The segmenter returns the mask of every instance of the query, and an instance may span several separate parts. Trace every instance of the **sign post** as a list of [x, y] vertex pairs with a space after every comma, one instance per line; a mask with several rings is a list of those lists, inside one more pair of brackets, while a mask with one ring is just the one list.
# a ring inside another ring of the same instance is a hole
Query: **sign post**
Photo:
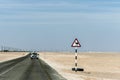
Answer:
[[78, 49], [77, 51], [78, 47], [81, 47], [81, 45], [77, 38], [76, 37], [72, 44], [72, 45], [70, 46], [75, 48], [75, 68], [72, 68], [72, 70], [76, 72], [79, 71], [84, 71], [84, 69], [80, 68], [77, 67], [78, 63], [77, 65], [77, 61], [78, 57], [77, 58], [78, 54], [77, 55]]

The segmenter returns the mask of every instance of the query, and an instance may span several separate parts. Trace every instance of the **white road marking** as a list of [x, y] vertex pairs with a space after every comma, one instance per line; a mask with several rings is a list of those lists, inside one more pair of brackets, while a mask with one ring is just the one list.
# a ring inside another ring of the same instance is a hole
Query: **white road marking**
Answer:
[[10, 68], [1, 73], [0, 76], [1, 76], [12, 70], [15, 66], [14, 66]]

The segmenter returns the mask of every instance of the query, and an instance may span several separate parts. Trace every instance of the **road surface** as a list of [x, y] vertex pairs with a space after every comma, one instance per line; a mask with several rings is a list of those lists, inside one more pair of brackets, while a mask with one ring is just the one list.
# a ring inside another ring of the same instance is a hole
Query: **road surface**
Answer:
[[29, 56], [29, 55], [16, 59], [12, 60], [1, 63], [0, 64], [0, 80], [67, 80], [64, 78], [57, 72], [47, 64], [43, 61], [39, 59], [35, 59], [31, 60]]

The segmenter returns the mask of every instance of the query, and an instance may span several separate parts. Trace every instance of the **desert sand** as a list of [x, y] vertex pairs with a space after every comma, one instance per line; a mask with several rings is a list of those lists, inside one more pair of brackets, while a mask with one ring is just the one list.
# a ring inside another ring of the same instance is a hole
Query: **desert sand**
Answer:
[[0, 52], [0, 62], [1, 62], [13, 59], [21, 57], [27, 55], [29, 53], [23, 52]]
[[66, 52], [67, 53], [63, 52], [62, 53], [48, 52], [41, 52], [40, 54], [40, 58], [44, 60], [46, 62], [56, 70], [64, 77], [69, 80], [120, 80], [120, 53], [116, 53], [108, 52], [105, 53], [101, 52], [84, 52], [78, 53], [78, 67], [80, 68], [84, 68], [84, 72], [75, 72], [71, 70], [74, 66], [74, 53], [70, 53]]
[[[40, 58], [43, 60], [56, 70], [64, 77], [69, 80], [120, 80], [120, 53], [113, 53], [109, 52], [105, 53], [101, 52], [82, 52], [78, 53], [78, 67], [80, 68], [84, 68], [85, 71], [83, 72], [75, 72], [71, 70], [74, 66], [74, 53], [62, 52], [61, 53], [55, 52], [40, 52], [39, 55], [40, 53]], [[13, 59], [24, 56], [29, 53], [19, 52], [0, 52], [0, 62], [1, 62]]]

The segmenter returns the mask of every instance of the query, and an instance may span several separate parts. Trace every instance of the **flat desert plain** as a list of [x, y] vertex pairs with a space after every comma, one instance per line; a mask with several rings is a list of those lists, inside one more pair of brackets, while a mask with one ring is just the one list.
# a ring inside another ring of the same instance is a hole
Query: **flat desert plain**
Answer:
[[74, 68], [74, 55], [76, 54], [67, 52], [62, 53], [58, 52], [59, 53], [55, 52], [40, 52], [42, 53], [38, 53], [40, 54], [40, 58], [50, 65], [51, 66], [56, 70], [64, 77], [68, 80], [120, 80], [120, 53], [116, 53], [108, 52], [105, 53], [101, 52], [82, 52], [78, 53], [78, 67], [80, 68], [84, 68], [84, 72], [75, 72], [70, 69]]
[[[59, 53], [61, 52], [40, 52], [39, 55], [40, 53], [40, 58], [43, 60], [56, 70], [64, 77], [68, 80], [120, 80], [120, 53], [113, 53], [109, 52], [105, 53], [101, 52], [84, 52], [78, 53], [78, 67], [80, 68], [84, 68], [84, 72], [75, 72], [71, 70], [74, 66], [74, 53], [63, 52]], [[19, 52], [0, 52], [0, 62], [1, 62], [13, 59], [24, 56], [29, 53]]]
[[13, 59], [21, 57], [27, 55], [29, 53], [23, 52], [0, 52], [0, 62], [1, 62]]

